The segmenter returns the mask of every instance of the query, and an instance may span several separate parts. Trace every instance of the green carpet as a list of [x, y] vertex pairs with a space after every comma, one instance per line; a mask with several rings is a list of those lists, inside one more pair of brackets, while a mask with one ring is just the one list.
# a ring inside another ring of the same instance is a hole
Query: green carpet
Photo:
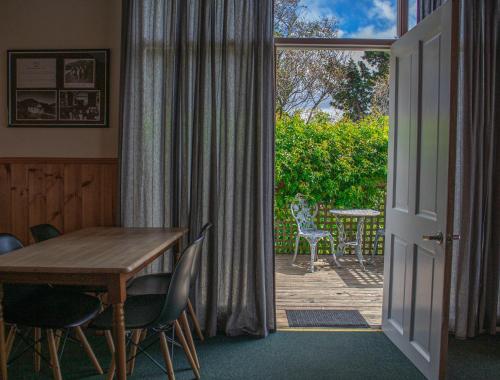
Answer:
[[[202, 379], [288, 379], [424, 379], [415, 368], [381, 332], [278, 332], [264, 339], [217, 337], [197, 346], [202, 368]], [[498, 379], [500, 375], [500, 339], [488, 337], [465, 342], [452, 340], [451, 343], [449, 379]], [[70, 345], [61, 363], [64, 379], [99, 379], [104, 377], [96, 375], [87, 357], [76, 345]], [[51, 379], [51, 373], [47, 366], [43, 364], [42, 374], [33, 375], [31, 355], [24, 357], [9, 368], [10, 379]], [[166, 379], [165, 375], [145, 357], [141, 356], [138, 360], [135, 373], [130, 379]], [[193, 379], [192, 374], [181, 350], [176, 348], [174, 360], [177, 379]], [[108, 366], [109, 358], [103, 338], [95, 337], [90, 340], [103, 366]], [[150, 351], [157, 360], [162, 361], [159, 347], [155, 346]]]

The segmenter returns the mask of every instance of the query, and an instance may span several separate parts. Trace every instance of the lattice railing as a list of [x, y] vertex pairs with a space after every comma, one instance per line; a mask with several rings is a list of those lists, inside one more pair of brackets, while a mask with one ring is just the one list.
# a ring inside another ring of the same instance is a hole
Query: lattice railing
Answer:
[[[289, 210], [281, 213], [286, 216], [279, 219], [275, 217], [275, 224], [274, 228], [275, 238], [275, 253], [293, 253], [295, 244], [295, 238], [297, 230], [296, 224]], [[384, 228], [384, 212], [382, 208], [380, 217], [365, 218], [365, 223], [363, 247], [363, 254], [370, 254], [373, 248], [376, 231]], [[327, 205], [319, 205], [319, 209], [316, 221], [318, 228], [331, 231], [335, 240], [335, 244], [338, 243], [335, 217], [329, 211], [334, 207]], [[356, 232], [357, 222], [357, 218], [342, 218], [349, 240], [354, 240]], [[319, 254], [330, 254], [330, 246], [328, 240], [323, 240], [318, 243], [318, 250]], [[299, 247], [299, 253], [309, 253], [309, 247], [306, 239], [301, 239]], [[384, 251], [384, 239], [381, 237], [376, 254], [382, 255]], [[353, 253], [346, 249], [346, 254]]]

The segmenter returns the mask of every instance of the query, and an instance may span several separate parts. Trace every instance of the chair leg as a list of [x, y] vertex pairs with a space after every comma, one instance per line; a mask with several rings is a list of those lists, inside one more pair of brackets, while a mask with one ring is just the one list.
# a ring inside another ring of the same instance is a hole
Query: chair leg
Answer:
[[186, 356], [190, 364], [194, 374], [195, 374], [196, 379], [200, 379], [200, 374], [195, 362], [190, 352], [190, 350], [182, 331], [182, 330], [178, 321], [176, 320], [174, 323], [176, 333], [181, 344], [184, 350]]
[[380, 229], [376, 231], [376, 232], [373, 250], [372, 249], [371, 258], [372, 262], [374, 262], [374, 258], [376, 254], [377, 256], [378, 251], [378, 247], [379, 241], [383, 236], [385, 233], [385, 231]]
[[204, 335], [203, 335], [199, 321], [194, 310], [194, 308], [189, 298], [188, 297], [187, 308], [188, 306], [188, 311], [191, 317], [194, 327], [196, 334], [203, 343], [204, 339]]
[[162, 352], [167, 370], [168, 379], [171, 380], [175, 380], [175, 376], [172, 361], [171, 359], [167, 341], [165, 334], [162, 330], [159, 334], [160, 341], [161, 347]]
[[295, 263], [299, 248], [300, 238], [300, 236], [297, 232], [296, 238], [294, 254], [292, 261], [292, 263]]
[[41, 358], [39, 354], [40, 353], [42, 348], [41, 343], [41, 329], [39, 328], [35, 328], [34, 331], [34, 342], [35, 340], [34, 349], [34, 369], [36, 373], [40, 372], [41, 368]]
[[111, 360], [107, 374], [106, 380], [112, 380], [114, 377], [116, 368], [115, 357], [115, 348], [113, 338], [111, 333], [109, 329], [105, 331], [105, 336], [111, 355]]
[[104, 373], [99, 362], [86, 337], [80, 326], [79, 326], [75, 328], [75, 332], [78, 339], [82, 345], [87, 355], [90, 359], [96, 370], [99, 374], [103, 374]]
[[334, 242], [333, 236], [330, 235], [329, 237], [331, 248], [331, 254], [332, 252], [333, 259], [337, 267], [341, 267], [341, 266], [338, 261], [336, 255], [335, 247]]
[[55, 339], [56, 349], [59, 350], [60, 343], [62, 335], [63, 335], [63, 331], [61, 330], [56, 330], [55, 333]]
[[133, 332], [131, 340], [131, 345], [130, 349], [128, 367], [128, 371], [129, 375], [132, 375], [135, 367], [135, 357], [137, 354], [137, 346], [140, 342], [142, 333], [143, 330], [139, 329], [137, 329], [133, 331]]
[[17, 330], [17, 326], [16, 325], [12, 325], [10, 328], [7, 339], [6, 340], [6, 358], [8, 359], [10, 355], [11, 349], [12, 351], [13, 344], [15, 340]]
[[50, 356], [52, 369], [53, 371], [53, 376], [55, 380], [62, 380], [61, 370], [60, 369], [58, 355], [55, 343], [54, 334], [53, 330], [52, 329], [48, 329], [47, 331], [46, 329], [47, 334], [47, 338], [49, 347]]
[[313, 240], [310, 240], [309, 243], [310, 243], [311, 265], [311, 272], [314, 272], [314, 264], [316, 253], [317, 246], [317, 242]]
[[196, 349], [191, 332], [190, 326], [187, 317], [186, 313], [185, 311], [181, 313], [180, 319], [180, 323], [184, 333], [185, 337], [190, 348], [191, 353], [196, 363], [198, 370], [200, 367], [200, 365]]

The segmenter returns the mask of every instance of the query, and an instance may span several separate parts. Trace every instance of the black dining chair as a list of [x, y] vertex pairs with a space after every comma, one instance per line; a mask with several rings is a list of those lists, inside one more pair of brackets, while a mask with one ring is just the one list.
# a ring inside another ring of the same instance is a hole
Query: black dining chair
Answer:
[[[170, 380], [175, 379], [172, 361], [169, 352], [166, 333], [174, 329], [177, 337], [191, 366], [196, 378], [200, 378], [199, 369], [192, 355], [191, 350], [181, 327], [179, 321], [187, 305], [193, 272], [193, 266], [201, 252], [204, 236], [202, 236], [188, 247], [184, 251], [171, 277], [161, 277], [166, 283], [161, 286], [168, 288], [165, 294], [145, 294], [128, 296], [124, 304], [125, 330], [146, 330], [150, 333], [145, 340], [137, 343], [129, 342], [137, 345], [139, 353], [143, 353], [165, 372]], [[101, 330], [111, 330], [113, 325], [113, 309], [109, 307], [93, 321], [92, 327]], [[147, 353], [146, 349], [156, 342], [158, 336], [166, 368], [166, 369]], [[113, 358], [108, 378], [112, 377], [115, 366]], [[114, 355], [114, 346], [110, 348]], [[132, 361], [136, 356], [128, 358]]]
[[[83, 347], [99, 374], [103, 373], [102, 369], [82, 330], [81, 326], [87, 323], [99, 313], [101, 306], [99, 299], [88, 295], [60, 290], [43, 285], [5, 284], [3, 305], [4, 311], [4, 320], [12, 326], [7, 339], [7, 355], [11, 354], [13, 344], [16, 334], [20, 336], [22, 341], [27, 341], [26, 336], [19, 333], [18, 327], [35, 328], [35, 337], [32, 345], [38, 358], [42, 358], [41, 347], [41, 329], [45, 329], [49, 347], [50, 361], [55, 379], [62, 379], [59, 363], [58, 346], [54, 330], [67, 331], [64, 339], [63, 346], [67, 339], [73, 340], [69, 335], [69, 329], [74, 330], [76, 337]], [[0, 234], [0, 254], [6, 254], [22, 248], [22, 243], [11, 234]], [[27, 350], [23, 350], [13, 361], [22, 355]], [[39, 371], [39, 364], [35, 363], [35, 370]]]
[[[134, 279], [134, 280], [127, 288], [127, 294], [130, 295], [155, 294], [164, 294], [168, 291], [168, 286], [172, 273], [156, 273], [141, 276]], [[188, 311], [193, 321], [197, 335], [203, 342], [204, 338], [202, 333], [198, 319], [194, 311], [194, 309], [189, 299], [188, 300]], [[193, 266], [192, 281], [191, 286], [194, 286], [199, 273], [201, 262], [201, 256], [200, 254]], [[196, 240], [200, 239], [201, 237], [206, 238], [208, 231], [212, 228], [213, 224], [209, 222], [203, 226], [199, 235]]]
[[[166, 294], [168, 290], [170, 281], [173, 273], [156, 273], [141, 276], [136, 278], [127, 288], [127, 295], [162, 294]], [[186, 312], [183, 311], [180, 322], [189, 345], [194, 359], [199, 369], [200, 364], [191, 332]], [[204, 337], [196, 314], [189, 298], [187, 304], [187, 310], [192, 320], [195, 331], [202, 342]], [[201, 253], [196, 258], [192, 270], [190, 287], [194, 287], [200, 270], [201, 260]], [[212, 228], [212, 223], [207, 223], [202, 228], [197, 240], [201, 238], [205, 239], [208, 232]], [[137, 343], [141, 336], [144, 332], [140, 331], [136, 331], [132, 337], [133, 343]], [[133, 372], [134, 366], [134, 359], [129, 364], [129, 372]], [[135, 349], [133, 345], [131, 348], [131, 356], [135, 355]]]
[[30, 227], [30, 229], [32, 236], [37, 243], [40, 242], [54, 238], [55, 238], [61, 235], [61, 232], [54, 226], [50, 224], [41, 224]]

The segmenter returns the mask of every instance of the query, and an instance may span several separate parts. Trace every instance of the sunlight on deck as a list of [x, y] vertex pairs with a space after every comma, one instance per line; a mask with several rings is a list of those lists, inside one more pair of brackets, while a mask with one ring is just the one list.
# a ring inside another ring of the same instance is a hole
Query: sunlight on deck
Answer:
[[379, 327], [381, 323], [383, 288], [383, 256], [376, 256], [374, 264], [365, 266], [367, 271], [363, 271], [354, 256], [349, 255], [339, 258], [342, 267], [338, 268], [330, 264], [331, 256], [321, 256], [315, 267], [315, 272], [310, 274], [309, 267], [310, 255], [299, 255], [295, 264], [291, 264], [292, 255], [276, 254], [276, 292], [277, 320], [278, 328], [287, 328], [288, 324], [285, 309], [323, 309], [358, 310], [372, 327]]

